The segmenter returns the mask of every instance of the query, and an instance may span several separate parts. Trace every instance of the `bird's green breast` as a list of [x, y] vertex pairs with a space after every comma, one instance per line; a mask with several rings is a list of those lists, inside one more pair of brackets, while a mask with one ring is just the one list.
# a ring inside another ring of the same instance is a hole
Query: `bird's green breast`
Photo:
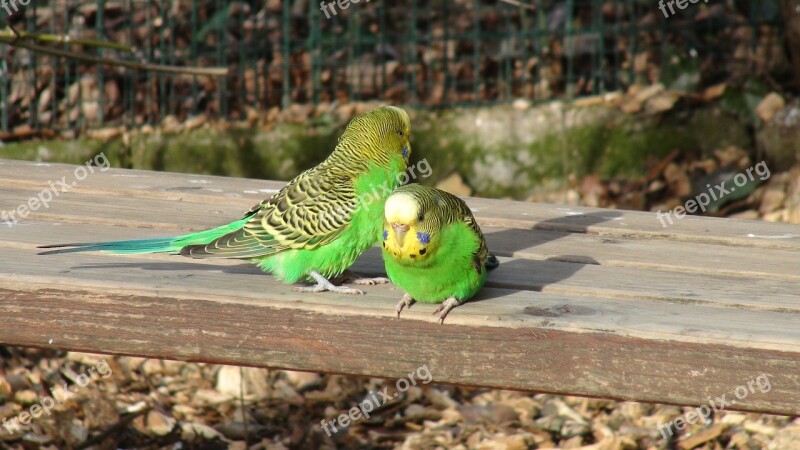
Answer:
[[466, 300], [474, 296], [482, 287], [486, 279], [486, 268], [481, 268], [480, 274], [473, 266], [473, 256], [480, 246], [480, 239], [467, 224], [456, 222], [442, 229], [438, 238], [440, 244], [434, 253], [425, 259], [410, 261], [397, 259], [384, 250], [383, 255], [387, 273], [392, 282], [420, 302], [439, 303], [450, 297]]
[[400, 156], [391, 159], [388, 169], [371, 163], [369, 169], [355, 180], [355, 188], [357, 205], [351, 217], [350, 222], [333, 242], [313, 249], [287, 250], [262, 259], [259, 264], [262, 268], [271, 272], [277, 277], [291, 283], [305, 279], [310, 271], [316, 271], [329, 278], [340, 274], [351, 265], [359, 255], [376, 243], [380, 233], [386, 199], [397, 186], [397, 176], [405, 170], [406, 164]]

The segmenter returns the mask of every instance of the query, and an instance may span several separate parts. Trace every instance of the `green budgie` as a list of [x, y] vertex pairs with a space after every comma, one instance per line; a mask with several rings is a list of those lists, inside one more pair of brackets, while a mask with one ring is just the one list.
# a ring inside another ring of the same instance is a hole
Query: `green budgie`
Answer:
[[[329, 280], [345, 272], [360, 254], [377, 242], [381, 228], [385, 201], [398, 185], [398, 180], [406, 170], [411, 152], [409, 140], [410, 120], [406, 112], [399, 108], [388, 106], [378, 108], [353, 119], [348, 125], [330, 156], [320, 164], [300, 174], [272, 197], [251, 208], [242, 219], [217, 228], [176, 237], [105, 242], [48, 245], [40, 248], [62, 248], [42, 253], [47, 254], [100, 250], [120, 254], [134, 254], [163, 252], [199, 258], [233, 258], [250, 260], [285, 282], [316, 281], [316, 285], [298, 289], [307, 292], [330, 291], [349, 294], [363, 294], [361, 290], [335, 285]], [[357, 284], [373, 284], [389, 281], [384, 278], [355, 280]]]
[[441, 324], [449, 312], [471, 298], [482, 288], [487, 276], [487, 270], [497, 267], [496, 257], [489, 255], [484, 237], [469, 207], [458, 197], [440, 190], [416, 184], [410, 184], [398, 188], [387, 200], [382, 234], [383, 242], [383, 255], [386, 271], [391, 281], [405, 292], [396, 309], [398, 318], [404, 307], [410, 307], [417, 301], [428, 303], [442, 303], [434, 313]]

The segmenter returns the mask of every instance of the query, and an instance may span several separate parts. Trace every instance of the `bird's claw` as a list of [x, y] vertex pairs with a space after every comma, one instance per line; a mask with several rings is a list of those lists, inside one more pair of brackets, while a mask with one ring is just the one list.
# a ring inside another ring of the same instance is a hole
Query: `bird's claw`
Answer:
[[417, 302], [408, 294], [404, 294], [404, 295], [401, 299], [397, 304], [395, 309], [396, 309], [397, 317], [399, 320], [401, 311], [405, 308], [410, 309], [412, 305]]
[[357, 295], [366, 295], [363, 291], [359, 289], [342, 286], [334, 286], [336, 285], [327, 286], [313, 285], [315, 286], [301, 287], [295, 287], [294, 290], [298, 292], [315, 293], [326, 291], [342, 294]]
[[390, 279], [385, 277], [377, 277], [373, 278], [357, 278], [351, 281], [353, 284], [360, 285], [373, 285], [386, 284], [391, 283]]
[[434, 311], [434, 315], [438, 314], [438, 319], [437, 321], [441, 324], [443, 324], [446, 317], [450, 311], [454, 308], [463, 304], [463, 301], [457, 299], [453, 297], [450, 297], [438, 306], [436, 310]]
[[334, 280], [339, 283], [350, 283], [358, 285], [371, 285], [386, 284], [391, 282], [388, 278], [384, 277], [377, 277], [371, 278], [367, 277], [363, 277], [359, 275], [348, 269], [341, 274]]
[[315, 271], [313, 271], [308, 274], [317, 282], [314, 286], [302, 287], [296, 287], [295, 291], [301, 292], [316, 293], [324, 291], [328, 291], [341, 294], [358, 295], [364, 295], [365, 293], [359, 289], [342, 286], [336, 286], [323, 276]]

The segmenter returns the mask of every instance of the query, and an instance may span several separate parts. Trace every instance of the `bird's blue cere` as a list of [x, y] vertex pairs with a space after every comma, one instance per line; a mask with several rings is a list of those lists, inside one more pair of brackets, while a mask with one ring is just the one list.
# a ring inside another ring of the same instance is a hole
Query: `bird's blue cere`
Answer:
[[417, 238], [420, 243], [424, 244], [428, 244], [430, 241], [430, 234], [422, 232], [417, 232]]
[[383, 230], [382, 236], [384, 241], [385, 240], [388, 238], [388, 232], [387, 230]]
[[405, 158], [409, 157], [408, 156], [408, 147], [406, 146], [407, 147], [403, 147], [402, 152], [402, 156]]

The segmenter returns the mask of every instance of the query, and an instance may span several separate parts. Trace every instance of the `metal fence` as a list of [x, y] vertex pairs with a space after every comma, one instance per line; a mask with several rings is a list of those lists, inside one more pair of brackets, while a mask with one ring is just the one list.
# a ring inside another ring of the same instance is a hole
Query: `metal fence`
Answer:
[[[175, 66], [228, 67], [226, 78], [146, 72], [43, 55], [1, 44], [2, 65], [0, 127], [5, 131], [24, 129], [80, 130], [117, 124], [133, 126], [159, 122], [170, 115], [179, 120], [199, 114], [236, 120], [276, 106], [371, 100], [438, 108], [506, 102], [519, 98], [541, 101], [597, 94], [665, 80], [685, 88], [729, 75], [734, 69], [756, 65], [760, 54], [780, 46], [781, 31], [778, 1], [754, 2], [719, 1], [690, 3], [681, 11], [674, 2], [630, 0], [418, 0], [390, 2], [386, 0], [286, 1], [183, 0], [167, 1], [143, 0], [59, 0], [39, 1], [7, 0], [20, 11], [9, 16], [0, 9], [0, 26], [73, 40], [53, 46], [92, 55]], [[130, 45], [132, 52], [73, 44], [76, 39], [93, 39]]]

